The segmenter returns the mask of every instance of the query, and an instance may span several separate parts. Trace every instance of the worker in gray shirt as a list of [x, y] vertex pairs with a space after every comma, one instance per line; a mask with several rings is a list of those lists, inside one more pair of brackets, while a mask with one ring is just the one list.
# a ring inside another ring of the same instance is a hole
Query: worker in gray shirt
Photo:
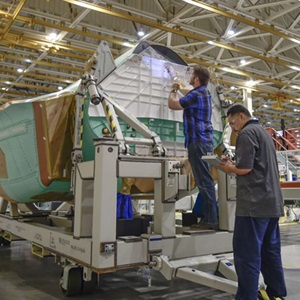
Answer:
[[238, 104], [231, 107], [227, 113], [228, 121], [233, 131], [238, 133], [236, 145], [235, 162], [227, 158], [226, 163], [218, 165], [227, 173], [235, 173], [237, 177], [237, 201], [233, 243], [234, 261], [238, 279], [238, 288], [235, 300], [255, 300], [261, 296], [258, 292], [259, 276], [261, 271], [267, 287], [266, 291], [271, 299], [284, 299], [287, 293], [285, 283], [281, 257], [281, 244], [279, 226], [279, 218], [284, 215], [283, 202], [279, 179], [278, 166], [274, 144], [271, 137], [256, 120], [252, 118], [250, 112], [243, 106]]

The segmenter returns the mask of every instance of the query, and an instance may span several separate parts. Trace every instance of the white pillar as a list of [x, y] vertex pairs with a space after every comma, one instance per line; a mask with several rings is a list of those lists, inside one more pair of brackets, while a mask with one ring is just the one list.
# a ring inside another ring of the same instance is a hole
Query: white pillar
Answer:
[[243, 102], [244, 106], [248, 109], [252, 116], [253, 109], [252, 100], [252, 93], [251, 89], [243, 89]]
[[116, 239], [117, 189], [117, 175], [118, 143], [111, 141], [99, 140], [95, 145], [94, 185], [93, 216], [93, 222], [92, 237], [93, 241], [92, 248], [92, 264], [93, 268], [110, 269], [114, 267], [116, 262], [115, 257], [117, 249], [115, 248]]

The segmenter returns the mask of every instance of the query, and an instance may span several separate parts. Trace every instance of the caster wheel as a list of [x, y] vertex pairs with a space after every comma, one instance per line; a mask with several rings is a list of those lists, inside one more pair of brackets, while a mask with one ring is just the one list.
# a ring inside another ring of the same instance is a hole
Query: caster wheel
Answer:
[[62, 284], [63, 280], [62, 279], [60, 285], [64, 295], [69, 297], [70, 296], [75, 296], [80, 294], [82, 289], [83, 283], [82, 272], [82, 268], [78, 267], [74, 267], [76, 268], [71, 268], [68, 272], [67, 286], [65, 289]]
[[83, 279], [82, 293], [83, 294], [89, 294], [93, 293], [98, 284], [98, 276], [97, 274], [93, 272], [92, 275], [91, 281], [84, 281]]
[[1, 236], [0, 237], [0, 246], [2, 246], [7, 247], [11, 245], [11, 242], [5, 239]]
[[11, 241], [9, 241], [3, 238], [3, 246], [9, 247], [11, 245]]

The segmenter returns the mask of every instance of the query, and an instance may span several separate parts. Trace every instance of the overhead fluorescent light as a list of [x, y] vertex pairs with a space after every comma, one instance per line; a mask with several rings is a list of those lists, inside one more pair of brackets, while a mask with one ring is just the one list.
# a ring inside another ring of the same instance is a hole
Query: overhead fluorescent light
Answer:
[[200, 4], [192, 0], [183, 0], [183, 1], [192, 5], [198, 6], [200, 7], [202, 6], [198, 5]]
[[128, 47], [133, 47], [133, 45], [128, 42], [124, 42], [123, 45], [123, 46]]
[[291, 38], [290, 37], [290, 41], [300, 44], [300, 40], [299, 39]]
[[294, 66], [290, 66], [291, 69], [298, 71], [300, 71], [300, 67]]
[[300, 87], [295, 85], [290, 86], [295, 89], [300, 89]]

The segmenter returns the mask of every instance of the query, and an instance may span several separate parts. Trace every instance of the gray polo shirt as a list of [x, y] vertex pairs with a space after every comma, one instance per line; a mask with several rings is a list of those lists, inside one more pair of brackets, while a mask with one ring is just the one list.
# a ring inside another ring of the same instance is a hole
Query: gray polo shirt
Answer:
[[284, 215], [283, 204], [283, 200], [280, 186], [276, 153], [273, 141], [268, 132], [259, 124], [257, 120], [250, 120], [242, 129], [238, 136], [236, 146], [236, 164], [237, 168], [246, 169], [252, 169], [251, 173], [241, 176], [237, 176], [237, 199], [236, 216], [241, 216], [262, 217], [266, 218], [273, 217], [279, 217]]

